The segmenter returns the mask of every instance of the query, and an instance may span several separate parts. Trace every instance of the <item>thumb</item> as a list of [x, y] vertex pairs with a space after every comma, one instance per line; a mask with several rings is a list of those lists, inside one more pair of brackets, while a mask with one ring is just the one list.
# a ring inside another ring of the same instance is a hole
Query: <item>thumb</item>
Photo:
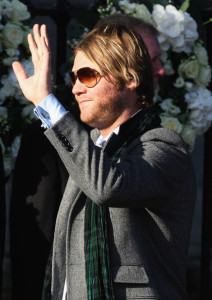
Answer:
[[25, 78], [26, 80], [27, 76], [24, 69], [20, 63], [18, 62], [13, 62], [12, 66], [13, 68], [13, 70], [15, 74], [20, 85], [21, 85], [21, 83]]

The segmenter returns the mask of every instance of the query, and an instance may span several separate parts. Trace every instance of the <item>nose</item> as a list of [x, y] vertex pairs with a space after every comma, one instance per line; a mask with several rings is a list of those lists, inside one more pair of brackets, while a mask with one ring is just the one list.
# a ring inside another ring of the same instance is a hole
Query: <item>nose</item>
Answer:
[[75, 95], [83, 94], [87, 92], [87, 89], [85, 85], [83, 84], [77, 79], [74, 85], [73, 84], [72, 93]]
[[159, 59], [158, 58], [156, 62], [155, 60], [155, 63], [153, 67], [154, 67], [154, 75], [159, 76], [164, 76], [165, 74], [165, 70], [162, 65]]

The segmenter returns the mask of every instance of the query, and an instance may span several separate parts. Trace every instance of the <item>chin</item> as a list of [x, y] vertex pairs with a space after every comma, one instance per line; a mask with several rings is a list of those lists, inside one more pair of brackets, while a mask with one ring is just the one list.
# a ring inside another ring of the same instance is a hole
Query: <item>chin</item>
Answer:
[[95, 122], [91, 122], [93, 121], [88, 119], [88, 118], [82, 116], [82, 113], [80, 116], [81, 121], [87, 125], [91, 127], [96, 127], [92, 124]]

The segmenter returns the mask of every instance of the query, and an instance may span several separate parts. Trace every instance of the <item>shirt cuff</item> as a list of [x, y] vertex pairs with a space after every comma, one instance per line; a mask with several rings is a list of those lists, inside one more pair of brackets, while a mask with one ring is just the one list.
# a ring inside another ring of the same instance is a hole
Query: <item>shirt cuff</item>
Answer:
[[41, 126], [45, 128], [49, 128], [53, 126], [66, 112], [66, 110], [53, 94], [49, 94], [34, 110], [35, 115], [41, 120], [42, 124]]

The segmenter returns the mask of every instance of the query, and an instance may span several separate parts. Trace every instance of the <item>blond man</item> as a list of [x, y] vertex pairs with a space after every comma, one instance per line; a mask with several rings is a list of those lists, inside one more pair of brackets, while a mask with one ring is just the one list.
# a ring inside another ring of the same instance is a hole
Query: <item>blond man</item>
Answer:
[[54, 239], [52, 260], [51, 277], [51, 291], [44, 293], [49, 299], [88, 300], [115, 299], [168, 299], [177, 300], [186, 299], [186, 284], [185, 280], [186, 258], [195, 197], [195, 181], [193, 167], [184, 143], [177, 133], [160, 127], [160, 121], [151, 108], [152, 98], [154, 93], [153, 74], [151, 60], [144, 43], [138, 34], [124, 26], [116, 24], [101, 25], [91, 31], [76, 47], [74, 64], [70, 77], [73, 87], [72, 91], [80, 108], [82, 121], [95, 128], [91, 133], [91, 137], [78, 123], [70, 112], [66, 112], [59, 102], [52, 94], [50, 76], [50, 52], [45, 26], [34, 25], [34, 38], [29, 34], [29, 43], [35, 69], [35, 75], [28, 78], [19, 62], [12, 64], [24, 95], [36, 105], [35, 112], [47, 129], [45, 133], [60, 155], [70, 175], [57, 217]]

